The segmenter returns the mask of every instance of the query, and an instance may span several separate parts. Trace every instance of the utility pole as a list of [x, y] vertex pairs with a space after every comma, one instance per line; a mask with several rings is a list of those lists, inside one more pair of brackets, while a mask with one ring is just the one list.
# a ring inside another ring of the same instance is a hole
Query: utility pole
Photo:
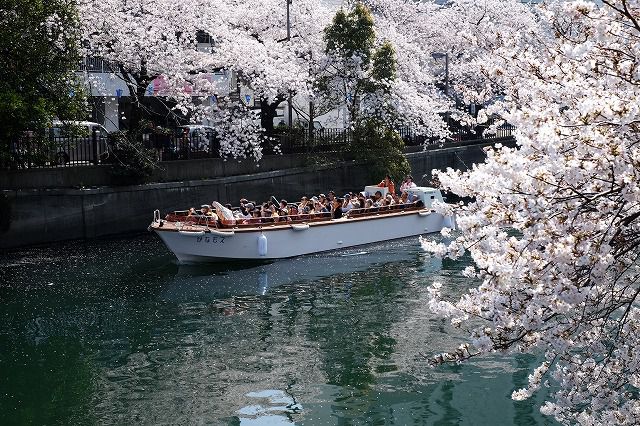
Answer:
[[[313, 91], [310, 95], [309, 100], [309, 140], [311, 145], [313, 143], [314, 135], [314, 110], [313, 95]], [[310, 65], [309, 70], [309, 74], [311, 77], [313, 69], [313, 65]], [[310, 63], [312, 63], [312, 53], [310, 53]]]
[[445, 89], [444, 87], [445, 95], [448, 96], [449, 94], [449, 70], [448, 72], [449, 64], [449, 59], [448, 52], [443, 53], [435, 52], [437, 53], [432, 53], [432, 57], [435, 59], [439, 59], [444, 58], [445, 60]]
[[[286, 16], [287, 22], [287, 28], [286, 26], [287, 34], [287, 42], [290, 42], [291, 37], [290, 30], [291, 23], [290, 20], [290, 7], [292, 0], [286, 0], [287, 4]], [[291, 130], [292, 127], [292, 99], [291, 92], [289, 92], [288, 101], [288, 125]]]
[[445, 94], [448, 98], [449, 92], [449, 73], [448, 69], [449, 65], [449, 61], [448, 52], [445, 52], [444, 57], [445, 55]]

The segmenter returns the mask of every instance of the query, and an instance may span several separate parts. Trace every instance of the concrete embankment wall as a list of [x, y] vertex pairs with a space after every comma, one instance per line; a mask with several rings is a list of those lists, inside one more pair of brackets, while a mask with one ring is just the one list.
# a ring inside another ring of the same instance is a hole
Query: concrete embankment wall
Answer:
[[[5, 215], [4, 220], [0, 220], [0, 250], [64, 240], [85, 239], [144, 231], [152, 219], [152, 211], [157, 208], [163, 213], [195, 206], [215, 200], [236, 205], [241, 197], [261, 201], [273, 196], [297, 201], [303, 195], [309, 196], [333, 189], [338, 194], [359, 189], [371, 183], [366, 165], [346, 163], [331, 167], [292, 167], [279, 170], [263, 171], [233, 176], [119, 187], [105, 187], [86, 189], [37, 189], [3, 190], [0, 202], [0, 215]], [[485, 154], [480, 145], [407, 154], [416, 183], [427, 183], [430, 178], [432, 169], [442, 169], [449, 167], [465, 169], [473, 164], [484, 160]], [[296, 160], [290, 159], [288, 164], [296, 164]]]

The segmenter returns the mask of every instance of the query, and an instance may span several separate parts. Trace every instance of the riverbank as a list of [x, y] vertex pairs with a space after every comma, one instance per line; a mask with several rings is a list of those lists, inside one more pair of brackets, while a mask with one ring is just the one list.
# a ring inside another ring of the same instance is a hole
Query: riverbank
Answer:
[[[341, 193], [364, 187], [371, 184], [366, 164], [344, 163], [331, 166], [295, 167], [304, 160], [300, 158], [288, 158], [283, 164], [292, 166], [277, 170], [247, 172], [239, 168], [236, 175], [129, 186], [70, 189], [62, 188], [3, 190], [2, 195], [4, 202], [0, 202], [0, 216], [5, 218], [0, 224], [0, 250], [67, 240], [86, 239], [134, 233], [144, 230], [151, 221], [153, 210], [158, 209], [162, 212], [178, 210], [216, 200], [236, 204], [240, 198], [263, 200], [272, 195], [291, 200], [297, 200], [302, 195], [316, 194], [330, 190]], [[417, 184], [428, 184], [433, 169], [455, 168], [464, 169], [485, 159], [484, 149], [488, 144], [476, 145], [417, 152], [406, 154]], [[196, 170], [203, 170], [207, 165], [198, 163]]]

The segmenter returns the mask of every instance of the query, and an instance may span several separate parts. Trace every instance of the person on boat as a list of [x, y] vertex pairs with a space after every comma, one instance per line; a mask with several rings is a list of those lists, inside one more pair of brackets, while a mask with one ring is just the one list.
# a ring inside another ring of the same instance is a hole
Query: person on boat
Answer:
[[373, 204], [373, 206], [378, 207], [380, 207], [383, 203], [382, 191], [376, 191], [372, 200]]
[[349, 195], [350, 194], [345, 194], [344, 200], [341, 207], [343, 213], [347, 213], [354, 208], [353, 204]]
[[321, 193], [318, 197], [318, 201], [325, 207], [327, 207], [327, 198], [325, 194]]
[[343, 200], [339, 198], [334, 198], [332, 205], [331, 213], [333, 219], [338, 219], [342, 218], [343, 214], [342, 208]]
[[409, 189], [417, 187], [417, 186], [413, 181], [413, 179], [411, 175], [407, 175], [404, 180], [400, 187], [400, 192], [402, 193], [408, 191]]
[[251, 211], [251, 217], [252, 218], [248, 219], [248, 223], [257, 224], [262, 223], [261, 210], [257, 208], [253, 208]]
[[289, 204], [288, 205], [288, 211], [289, 215], [292, 219], [296, 219], [295, 218], [299, 213], [298, 207], [293, 203]]
[[284, 215], [289, 215], [289, 211], [288, 202], [284, 199], [282, 199], [279, 203], [279, 213], [281, 216]]
[[393, 195], [390, 192], [386, 197], [385, 204], [390, 206], [396, 204], [396, 202]]
[[366, 204], [366, 197], [362, 194], [358, 194], [358, 198], [359, 208], [361, 209], [365, 208]]
[[335, 199], [335, 192], [332, 190], [328, 192], [327, 198], [327, 202], [329, 206], [332, 206]]
[[399, 204], [407, 204], [409, 196], [409, 193], [405, 191], [404, 193], [403, 191], [400, 197]]
[[241, 204], [240, 211], [241, 217], [245, 219], [248, 219], [252, 217], [252, 212], [254, 209], [254, 204], [249, 202], [246, 203], [242, 205]]
[[389, 174], [387, 174], [383, 180], [376, 186], [380, 187], [384, 187], [388, 188], [388, 192], [394, 194], [395, 192], [395, 185], [391, 178]]
[[300, 201], [298, 205], [298, 209], [301, 210], [302, 210], [308, 205], [309, 201], [307, 197], [306, 196], [302, 196]]
[[269, 204], [265, 202], [263, 204], [261, 208], [260, 215], [262, 219], [262, 222], [265, 223], [273, 222], [272, 215]]
[[280, 217], [279, 210], [275, 204], [274, 203], [270, 203], [269, 205], [270, 217], [274, 218], [274, 221], [278, 221], [279, 220], [278, 218]]
[[209, 217], [213, 216], [213, 213], [211, 209], [211, 207], [212, 206], [204, 204], [206, 205], [201, 205], [201, 214], [204, 216], [209, 216]]
[[374, 205], [373, 200], [370, 198], [369, 198], [365, 200], [364, 208], [367, 209], [369, 209], [373, 207]]
[[314, 209], [315, 213], [328, 213], [330, 210], [323, 204], [319, 200], [314, 203]]
[[291, 220], [289, 217], [289, 212], [288, 203], [285, 199], [281, 200], [277, 209], [276, 210], [277, 213], [280, 217], [279, 221], [286, 221]]
[[233, 212], [235, 218], [238, 219], [245, 219], [250, 217], [250, 215], [247, 209], [248, 202], [247, 204], [242, 204], [238, 209], [234, 209]]
[[212, 210], [210, 205], [202, 205], [201, 208], [201, 214], [207, 218], [207, 222], [217, 222], [219, 219], [218, 215]]

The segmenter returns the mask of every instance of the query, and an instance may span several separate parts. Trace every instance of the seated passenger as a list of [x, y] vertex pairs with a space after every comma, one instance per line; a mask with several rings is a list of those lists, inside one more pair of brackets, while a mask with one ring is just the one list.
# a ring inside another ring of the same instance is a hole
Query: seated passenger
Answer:
[[361, 210], [363, 207], [364, 209], [366, 204], [366, 200], [365, 196], [361, 195], [358, 196], [358, 200]]
[[279, 215], [278, 209], [274, 203], [270, 203], [269, 206], [270, 215], [273, 219], [274, 217], [274, 221], [278, 221]]
[[246, 202], [243, 206], [242, 204], [240, 211], [242, 215], [243, 216], [239, 219], [244, 219], [241, 223], [245, 224], [250, 223], [249, 218], [250, 220], [253, 216], [254, 207], [253, 203]]
[[288, 203], [286, 200], [282, 199], [279, 204], [279, 213], [282, 215], [289, 215], [289, 210]]
[[348, 194], [346, 194], [347, 196], [345, 197], [341, 207], [343, 213], [347, 213], [351, 210], [353, 209], [353, 205], [351, 201], [351, 199]]
[[262, 217], [262, 223], [266, 223], [273, 222], [273, 220], [271, 217], [271, 211], [268, 203], [264, 203], [261, 208], [260, 213], [261, 219]]
[[249, 223], [255, 224], [260, 223], [262, 222], [261, 213], [259, 209], [254, 208], [251, 212], [251, 218], [249, 219]]
[[395, 204], [395, 201], [392, 195], [391, 194], [387, 194], [385, 202], [385, 204], [390, 206]]
[[306, 196], [302, 196], [300, 201], [298, 205], [298, 209], [300, 210], [304, 208], [304, 207], [308, 205], [309, 201], [307, 197]]
[[332, 212], [332, 218], [334, 219], [338, 219], [342, 218], [343, 214], [342, 209], [343, 200], [339, 198], [335, 198], [333, 202], [332, 209], [331, 214]]
[[201, 214], [204, 216], [209, 216], [209, 217], [213, 216], [213, 213], [211, 209], [211, 207], [212, 206], [204, 204], [206, 205], [201, 205]]
[[314, 205], [314, 211], [317, 213], [325, 213], [329, 212], [329, 208], [328, 210], [320, 201], [316, 201]]
[[375, 207], [379, 207], [383, 205], [384, 199], [383, 200], [381, 191], [376, 191], [373, 198], [373, 206]]
[[218, 215], [213, 211], [209, 205], [202, 205], [201, 208], [202, 215], [206, 217], [206, 222], [210, 223], [211, 222], [217, 222], [219, 219]]
[[318, 201], [325, 207], [327, 207], [327, 196], [326, 198], [325, 194], [321, 193], [318, 197]]

